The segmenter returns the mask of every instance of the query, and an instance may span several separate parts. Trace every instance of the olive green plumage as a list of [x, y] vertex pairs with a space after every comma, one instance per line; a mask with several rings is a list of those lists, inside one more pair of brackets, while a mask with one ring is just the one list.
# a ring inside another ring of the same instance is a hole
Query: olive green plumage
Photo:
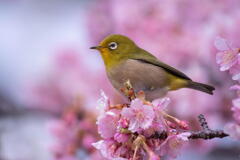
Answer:
[[128, 79], [136, 91], [144, 91], [146, 95], [147, 100], [152, 100], [160, 97], [165, 95], [168, 91], [175, 90], [182, 88], [190, 88], [211, 94], [213, 94], [214, 87], [204, 84], [192, 81], [188, 76], [176, 69], [160, 61], [153, 55], [137, 46], [134, 42], [127, 37], [122, 35], [118, 35], [114, 34], [107, 37], [102, 41], [100, 42], [99, 46], [90, 48], [99, 50], [104, 61], [108, 78], [114, 87], [119, 90], [124, 87], [124, 81], [125, 83]]

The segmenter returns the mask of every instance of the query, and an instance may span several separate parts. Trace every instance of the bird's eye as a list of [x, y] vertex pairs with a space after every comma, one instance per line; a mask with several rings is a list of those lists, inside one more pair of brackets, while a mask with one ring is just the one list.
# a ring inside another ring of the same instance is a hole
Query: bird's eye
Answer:
[[112, 43], [108, 43], [110, 44], [108, 45], [111, 50], [113, 50], [117, 49], [118, 46], [116, 42], [110, 42]]

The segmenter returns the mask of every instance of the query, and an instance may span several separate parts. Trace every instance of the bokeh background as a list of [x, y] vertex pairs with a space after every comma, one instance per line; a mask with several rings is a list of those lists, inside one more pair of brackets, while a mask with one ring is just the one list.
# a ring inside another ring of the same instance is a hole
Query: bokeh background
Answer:
[[[224, 125], [232, 120], [231, 101], [234, 97], [229, 88], [233, 83], [230, 77], [225, 72], [220, 72], [215, 59], [217, 51], [214, 47], [214, 41], [217, 35], [230, 40], [236, 47], [240, 47], [240, 0], [205, 0], [199, 1], [187, 0], [60, 0], [0, 0], [0, 160], [7, 160], [99, 160], [104, 159], [92, 148], [91, 143], [99, 139], [95, 122], [97, 114], [96, 108], [101, 89], [110, 97], [112, 103], [120, 103], [125, 100], [112, 88], [106, 77], [103, 63], [99, 54], [95, 51], [90, 51], [89, 47], [97, 44], [104, 37], [113, 33], [123, 34], [134, 40], [138, 45], [152, 53], [163, 61], [181, 70], [197, 81], [212, 84], [217, 88], [214, 96], [187, 89], [184, 89], [167, 94], [173, 100], [167, 111], [175, 116], [190, 122], [192, 131], [199, 129], [197, 117], [201, 113], [205, 115], [210, 126], [215, 129], [222, 129]], [[238, 141], [226, 138], [207, 141], [192, 141], [177, 159], [182, 160], [194, 159], [199, 160], [240, 160], [240, 145]]]

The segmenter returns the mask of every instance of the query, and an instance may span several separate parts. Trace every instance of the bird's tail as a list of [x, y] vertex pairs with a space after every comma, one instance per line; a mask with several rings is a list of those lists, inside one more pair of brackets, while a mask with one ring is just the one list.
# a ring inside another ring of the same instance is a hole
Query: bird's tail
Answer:
[[189, 81], [187, 86], [185, 87], [189, 88], [201, 91], [209, 94], [213, 95], [213, 91], [216, 89], [214, 87], [209, 85], [196, 82], [192, 81]]

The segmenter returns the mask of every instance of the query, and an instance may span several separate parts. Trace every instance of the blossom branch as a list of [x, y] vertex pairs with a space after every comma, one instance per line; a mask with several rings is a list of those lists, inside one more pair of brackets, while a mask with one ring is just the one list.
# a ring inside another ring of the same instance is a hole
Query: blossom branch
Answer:
[[223, 138], [228, 136], [230, 135], [226, 134], [223, 130], [212, 130], [210, 129], [206, 120], [203, 114], [201, 114], [197, 117], [199, 118], [199, 122], [200, 124], [203, 129], [202, 131], [194, 132], [193, 131], [189, 137], [189, 139], [208, 139], [219, 138]]
[[222, 130], [216, 130], [206, 131], [202, 130], [204, 131], [192, 132], [191, 135], [187, 138], [192, 139], [206, 139], [204, 140], [208, 139], [219, 138], [223, 138], [229, 136], [228, 134], [224, 133], [224, 131]]
[[[201, 114], [197, 117], [199, 118], [199, 122], [203, 129], [202, 131], [193, 131], [189, 133], [191, 133], [190, 136], [187, 137], [190, 139], [205, 139], [222, 138], [229, 136], [230, 135], [226, 134], [223, 130], [212, 130], [210, 129], [204, 116], [204, 115]], [[168, 133], [167, 131], [163, 131], [160, 133], [156, 132], [152, 135], [149, 137], [151, 138], [164, 140], [165, 139], [168, 137]]]

